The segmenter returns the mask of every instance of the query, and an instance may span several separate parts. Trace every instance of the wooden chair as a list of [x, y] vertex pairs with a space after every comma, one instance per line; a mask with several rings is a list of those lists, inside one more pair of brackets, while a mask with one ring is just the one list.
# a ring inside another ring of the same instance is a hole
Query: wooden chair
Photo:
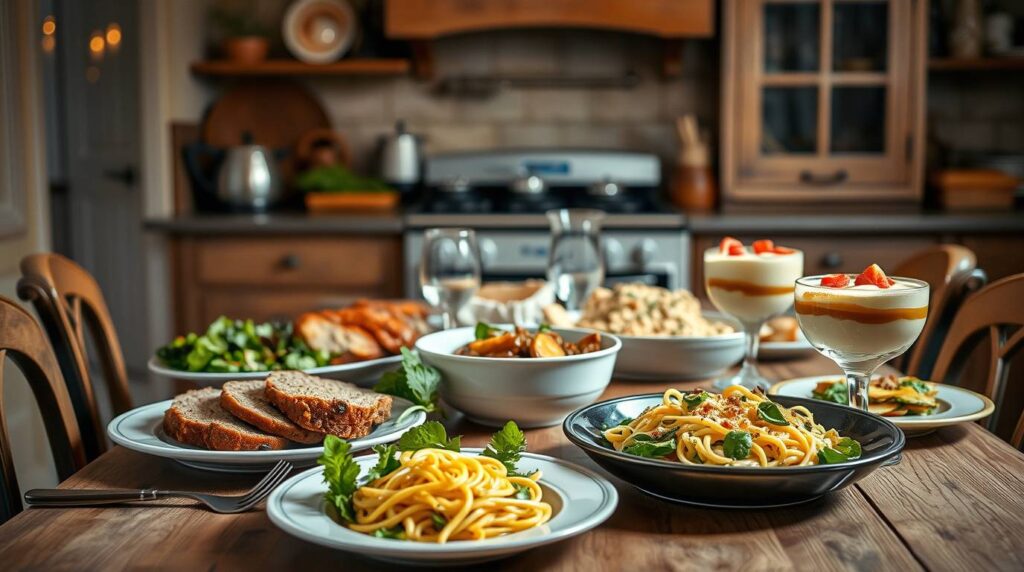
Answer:
[[32, 302], [49, 337], [65, 380], [79, 426], [88, 460], [94, 459], [106, 450], [105, 428], [97, 404], [85, 342], [87, 329], [92, 338], [115, 415], [128, 410], [132, 407], [124, 361], [119, 341], [100, 288], [91, 275], [77, 264], [59, 254], [35, 254], [24, 258], [21, 263], [22, 277], [18, 284], [18, 296]]
[[1010, 363], [1024, 343], [1024, 274], [1018, 274], [994, 282], [969, 298], [961, 307], [943, 344], [936, 363], [933, 379], [940, 382], [963, 384], [960, 377], [965, 365], [980, 342], [987, 339], [990, 358], [985, 379], [983, 391], [997, 406], [988, 426], [995, 427], [1003, 413], [1008, 411], [1017, 416], [1010, 442], [1015, 447], [1020, 448], [1024, 442], [1024, 386], [1009, 388], [1007, 381]]
[[915, 278], [927, 282], [930, 286], [929, 314], [924, 329], [913, 347], [896, 361], [895, 367], [909, 374], [925, 379], [930, 378], [941, 346], [958, 310], [968, 296], [983, 287], [987, 281], [985, 273], [977, 267], [975, 254], [968, 248], [957, 245], [945, 244], [924, 250], [915, 254], [894, 269], [893, 275]]
[[59, 478], [64, 480], [86, 464], [84, 449], [72, 407], [53, 354], [43, 332], [31, 315], [14, 301], [0, 296], [0, 477], [3, 490], [0, 500], [0, 524], [21, 511], [22, 504], [11, 452], [11, 442], [4, 410], [6, 406], [2, 401], [4, 359], [9, 358], [21, 370], [31, 387], [43, 419]]

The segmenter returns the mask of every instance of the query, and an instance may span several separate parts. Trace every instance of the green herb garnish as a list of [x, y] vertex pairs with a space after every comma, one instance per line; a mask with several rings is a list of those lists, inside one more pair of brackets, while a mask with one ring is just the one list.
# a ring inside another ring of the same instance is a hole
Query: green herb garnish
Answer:
[[357, 480], [360, 470], [350, 453], [351, 446], [348, 442], [333, 435], [326, 435], [324, 442], [324, 451], [317, 461], [323, 468], [323, 481], [328, 484], [328, 491], [325, 496], [327, 501], [335, 508], [342, 519], [349, 522], [354, 521], [354, 511], [352, 507], [352, 496], [357, 488]]
[[527, 444], [525, 436], [515, 422], [510, 419], [501, 430], [493, 434], [489, 443], [481, 455], [499, 460], [505, 467], [510, 476], [522, 476], [518, 471], [517, 464], [521, 457], [521, 453], [526, 450]]
[[670, 440], [658, 442], [644, 441], [638, 441], [634, 440], [634, 443], [624, 448], [623, 452], [629, 454], [642, 457], [653, 458], [659, 458], [670, 454], [676, 450], [676, 445], [674, 440]]
[[899, 387], [911, 387], [915, 391], [922, 394], [927, 394], [932, 391], [932, 390], [928, 383], [915, 377], [906, 377], [900, 381]]
[[383, 374], [380, 380], [374, 387], [374, 391], [404, 398], [413, 403], [413, 407], [408, 408], [396, 421], [397, 424], [416, 411], [423, 411], [429, 414], [442, 411], [439, 404], [438, 395], [438, 388], [441, 378], [440, 373], [434, 368], [421, 362], [418, 356], [403, 346], [401, 350], [402, 358], [401, 367], [397, 370]]
[[400, 468], [401, 464], [397, 457], [398, 447], [394, 445], [378, 445], [373, 447], [373, 450], [378, 453], [378, 462], [369, 472], [365, 478], [365, 482], [372, 482]]
[[723, 453], [728, 457], [736, 460], [745, 459], [749, 456], [753, 443], [750, 433], [743, 431], [730, 431], [726, 436], [723, 442]]
[[848, 404], [848, 391], [846, 383], [838, 381], [829, 385], [824, 391], [820, 392], [816, 391], [812, 392], [812, 396], [817, 399], [841, 404], [845, 405]]
[[404, 540], [406, 538], [404, 530], [400, 525], [390, 528], [381, 528], [373, 531], [372, 536], [379, 538], [384, 538]]
[[831, 464], [840, 463], [857, 459], [861, 456], [862, 450], [858, 441], [845, 437], [838, 442], [834, 448], [830, 447], [826, 447], [818, 452], [818, 459], [820, 464]]
[[461, 436], [456, 436], [449, 439], [443, 425], [436, 421], [430, 421], [419, 426], [412, 428], [404, 433], [399, 439], [398, 446], [398, 451], [414, 451], [428, 448], [445, 449], [457, 452], [461, 452]]
[[440, 532], [447, 524], [448, 520], [443, 516], [436, 512], [431, 512], [431, 517], [432, 523], [436, 531]]
[[474, 331], [474, 336], [476, 341], [484, 340], [492, 336], [498, 329], [484, 322], [478, 322]]
[[781, 426], [789, 425], [790, 423], [785, 418], [779, 405], [770, 401], [763, 401], [757, 405], [758, 417], [770, 424]]
[[691, 411], [709, 398], [710, 394], [705, 391], [701, 391], [698, 393], [692, 393], [683, 395], [682, 399], [686, 405], [688, 411]]

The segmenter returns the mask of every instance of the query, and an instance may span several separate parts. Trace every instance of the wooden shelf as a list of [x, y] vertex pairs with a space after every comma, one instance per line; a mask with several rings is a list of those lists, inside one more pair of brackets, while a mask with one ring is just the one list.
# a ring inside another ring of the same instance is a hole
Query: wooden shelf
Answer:
[[194, 62], [191, 66], [192, 72], [197, 75], [220, 77], [283, 76], [388, 76], [403, 75], [409, 73], [411, 65], [407, 59], [345, 59], [325, 64], [310, 64], [296, 60], [284, 59], [267, 60], [256, 64], [243, 64], [227, 60], [213, 60]]
[[1024, 69], [1024, 57], [1005, 57], [1003, 58], [968, 58], [964, 59], [952, 58], [933, 59], [929, 60], [929, 69], [933, 71], [973, 71], [996, 70], [1007, 70]]

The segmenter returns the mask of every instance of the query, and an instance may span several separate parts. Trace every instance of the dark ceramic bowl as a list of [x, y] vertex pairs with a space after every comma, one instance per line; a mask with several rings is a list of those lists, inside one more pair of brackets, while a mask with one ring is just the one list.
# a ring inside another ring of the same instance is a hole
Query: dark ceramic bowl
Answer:
[[844, 463], [783, 468], [727, 467], [705, 465], [689, 465], [657, 459], [644, 458], [615, 451], [603, 438], [601, 427], [614, 425], [623, 419], [638, 416], [646, 407], [662, 403], [662, 393], [624, 397], [596, 403], [573, 412], [564, 421], [563, 430], [567, 437], [604, 469], [646, 493], [667, 500], [703, 506], [727, 508], [762, 508], [792, 505], [810, 501], [856, 482], [888, 461], [897, 459], [905, 443], [904, 433], [891, 422], [881, 417], [840, 405], [802, 398], [773, 396], [773, 400], [785, 406], [804, 405], [813, 413], [816, 421], [858, 441], [862, 447], [862, 455], [859, 459]]

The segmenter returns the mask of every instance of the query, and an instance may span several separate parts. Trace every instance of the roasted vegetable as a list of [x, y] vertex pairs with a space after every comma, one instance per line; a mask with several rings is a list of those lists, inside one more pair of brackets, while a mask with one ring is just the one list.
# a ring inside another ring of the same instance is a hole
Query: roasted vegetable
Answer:
[[543, 325], [535, 332], [531, 332], [521, 327], [516, 327], [512, 331], [480, 322], [474, 330], [475, 340], [456, 350], [455, 354], [478, 357], [520, 357], [527, 358], [560, 357], [594, 352], [601, 349], [601, 338], [599, 333], [588, 334], [575, 343], [565, 341], [560, 334]]

